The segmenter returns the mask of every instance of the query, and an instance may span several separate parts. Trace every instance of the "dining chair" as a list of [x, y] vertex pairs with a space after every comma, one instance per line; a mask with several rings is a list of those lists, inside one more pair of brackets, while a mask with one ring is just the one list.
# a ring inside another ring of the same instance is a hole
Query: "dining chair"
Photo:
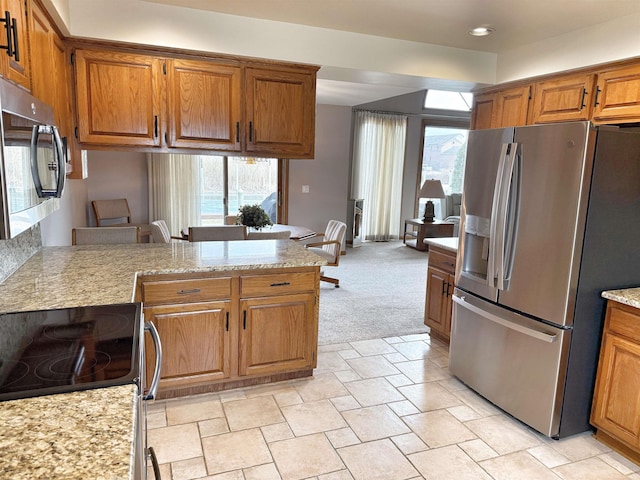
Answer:
[[290, 239], [291, 234], [291, 230], [282, 230], [280, 231], [249, 231], [247, 234], [247, 240], [272, 239]]
[[114, 244], [121, 244], [140, 243], [140, 229], [135, 226], [130, 226], [126, 227], [80, 227], [72, 229], [72, 245], [91, 245]]
[[99, 227], [110, 226], [108, 227], [119, 226], [133, 226], [140, 227], [140, 236], [147, 236], [151, 234], [150, 224], [138, 224], [132, 223], [130, 209], [126, 198], [120, 198], [119, 199], [93, 200], [91, 203], [96, 219], [96, 225]]
[[224, 224], [227, 225], [237, 225], [238, 215], [225, 215], [224, 220]]
[[[326, 228], [324, 234], [319, 234], [325, 239], [319, 242], [306, 243], [305, 247], [327, 260], [327, 266], [338, 266], [342, 248], [344, 242], [346, 231], [346, 223], [335, 220], [329, 220]], [[331, 283], [337, 288], [339, 288], [339, 279], [326, 276], [321, 272], [320, 280]]]
[[215, 226], [207, 226], [189, 227], [189, 242], [236, 240], [242, 240], [246, 239], [246, 227], [243, 225], [219, 225]]
[[166, 223], [164, 220], [157, 220], [150, 223], [151, 232], [154, 243], [170, 243], [172, 239], [180, 240], [184, 241], [185, 238], [177, 236], [172, 236]]

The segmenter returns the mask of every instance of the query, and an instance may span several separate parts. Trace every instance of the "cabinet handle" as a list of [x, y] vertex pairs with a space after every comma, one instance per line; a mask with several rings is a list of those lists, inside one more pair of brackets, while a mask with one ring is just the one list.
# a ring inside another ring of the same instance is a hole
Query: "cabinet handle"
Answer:
[[154, 137], [157, 138], [158, 138], [158, 117], [156, 114], [154, 117]]
[[243, 329], [247, 330], [246, 329], [247, 313], [245, 309], [243, 312]]
[[226, 331], [229, 331], [229, 312], [226, 312]]
[[239, 143], [240, 139], [240, 122], [236, 122], [236, 143]]
[[5, 11], [5, 15], [4, 18], [0, 19], [0, 22], [5, 24], [5, 28], [7, 44], [6, 46], [1, 46], [0, 48], [7, 50], [7, 54], [9, 57], [13, 56], [12, 36], [11, 33], [11, 17], [9, 11]]
[[442, 286], [442, 290], [441, 295], [444, 295], [446, 290], [447, 290], [447, 283], [445, 282], [443, 282]]
[[291, 284], [292, 283], [288, 282], [284, 281], [286, 282], [274, 283], [270, 284], [271, 287], [282, 286], [287, 286]]
[[201, 290], [197, 288], [193, 289], [187, 290], [181, 290], [177, 292], [179, 296], [180, 295], [186, 295], [190, 294], [199, 293]]
[[587, 93], [586, 89], [583, 88], [582, 96], [581, 99], [581, 103], [580, 110], [582, 110], [585, 106], [585, 100]]
[[11, 29], [13, 32], [13, 55], [16, 62], [20, 62], [19, 48], [18, 35], [17, 22], [16, 18], [12, 18], [11, 23]]
[[253, 134], [253, 125], [251, 120], [249, 123], [249, 142], [252, 142]]
[[596, 87], [596, 91], [595, 98], [594, 107], [598, 105], [599, 105], [598, 98], [601, 91], [600, 87]]

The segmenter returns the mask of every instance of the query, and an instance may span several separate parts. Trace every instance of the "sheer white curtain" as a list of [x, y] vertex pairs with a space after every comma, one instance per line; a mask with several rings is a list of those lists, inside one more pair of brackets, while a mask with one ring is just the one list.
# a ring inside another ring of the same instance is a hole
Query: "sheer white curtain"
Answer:
[[352, 198], [364, 198], [364, 205], [362, 221], [362, 233], [365, 240], [381, 241], [398, 239], [400, 235], [400, 220], [402, 189], [402, 179], [406, 140], [407, 116], [363, 111], [355, 111], [354, 156], [352, 164], [352, 179], [351, 190]]
[[192, 226], [200, 225], [200, 162], [198, 156], [171, 154], [147, 154], [149, 203], [149, 215], [150, 221], [161, 219], [165, 220], [169, 228], [171, 235], [179, 235], [182, 229]]

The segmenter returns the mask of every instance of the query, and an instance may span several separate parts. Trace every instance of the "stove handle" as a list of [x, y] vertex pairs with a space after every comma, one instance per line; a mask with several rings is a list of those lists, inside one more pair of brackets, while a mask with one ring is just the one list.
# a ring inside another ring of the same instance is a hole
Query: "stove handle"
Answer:
[[149, 332], [154, 343], [155, 349], [155, 369], [151, 384], [148, 393], [143, 398], [143, 400], [154, 400], [157, 394], [161, 374], [162, 352], [162, 348], [160, 338], [157, 330], [155, 326], [152, 322], [145, 322], [144, 330]]

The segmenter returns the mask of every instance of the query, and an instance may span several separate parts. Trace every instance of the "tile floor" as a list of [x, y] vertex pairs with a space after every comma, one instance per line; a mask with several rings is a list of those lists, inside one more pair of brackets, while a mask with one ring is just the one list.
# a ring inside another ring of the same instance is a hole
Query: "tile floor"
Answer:
[[158, 457], [163, 479], [270, 480], [420, 480], [493, 479], [640, 480], [640, 467], [614, 452], [587, 433], [556, 441], [546, 438], [511, 418], [467, 388], [448, 373], [448, 348], [425, 334], [353, 342], [320, 347], [318, 366], [313, 377], [243, 389], [155, 402], [148, 407], [148, 438]]

